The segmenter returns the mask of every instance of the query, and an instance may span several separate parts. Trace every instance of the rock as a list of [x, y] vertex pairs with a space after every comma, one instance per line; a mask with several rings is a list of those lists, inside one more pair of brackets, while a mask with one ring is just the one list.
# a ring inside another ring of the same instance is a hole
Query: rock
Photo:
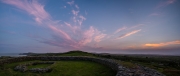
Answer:
[[[116, 61], [112, 59], [100, 58], [91, 57], [83, 56], [62, 56], [64, 57], [58, 56], [25, 56], [27, 57], [22, 57], [12, 58], [4, 60], [2, 60], [0, 61], [0, 65], [6, 64], [7, 63], [11, 63], [19, 61], [30, 60], [38, 60], [51, 61], [68, 60], [79, 60], [90, 61], [100, 63], [104, 65], [108, 66], [114, 70], [118, 71], [117, 72], [116, 76], [166, 76], [160, 73], [155, 70], [136, 64], [139, 66], [137, 69], [132, 69], [124, 67], [120, 64], [116, 62]], [[20, 65], [15, 67], [14, 70], [18, 70], [23, 72], [28, 71], [27, 68], [28, 70], [27, 66], [31, 65], [42, 64], [52, 64], [55, 62], [37, 62], [33, 63], [29, 63], [24, 65]], [[33, 68], [29, 70], [29, 71], [33, 72], [37, 72], [42, 73], [51, 71], [53, 69], [47, 68]]]

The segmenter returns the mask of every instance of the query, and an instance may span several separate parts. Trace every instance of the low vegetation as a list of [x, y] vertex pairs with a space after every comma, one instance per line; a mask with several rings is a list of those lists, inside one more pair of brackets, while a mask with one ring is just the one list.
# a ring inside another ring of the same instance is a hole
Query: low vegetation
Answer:
[[107, 55], [99, 54], [95, 54], [95, 56], [106, 58], [114, 59], [118, 60], [122, 60], [121, 61], [120, 63], [125, 66], [131, 68], [136, 67], [136, 65], [134, 63], [142, 65], [156, 70], [168, 76], [180, 76], [180, 56], [162, 56], [154, 55], [156, 56], [146, 55], [117, 55], [105, 54]]
[[86, 61], [57, 61], [53, 64], [52, 65], [50, 64], [41, 64], [33, 66], [29, 66], [28, 69], [33, 68], [40, 68], [51, 67], [52, 69], [52, 71], [47, 73], [38, 73], [24, 72], [14, 71], [14, 67], [18, 65], [23, 64], [30, 62], [35, 62], [33, 61], [26, 61], [22, 62], [19, 62], [8, 64], [3, 65], [5, 66], [1, 66], [0, 72], [0, 76], [115, 76], [116, 72], [114, 71], [110, 68], [104, 65], [97, 63]]
[[[18, 65], [24, 63], [28, 62], [30, 61], [26, 61], [24, 62], [20, 62], [9, 64], [7, 64], [3, 66], [1, 64], [0, 69], [0, 76], [5, 76], [3, 75], [10, 76], [15, 76], [13, 75], [21, 76], [25, 76], [23, 75], [30, 76], [70, 76], [110, 76], [115, 76], [116, 72], [115, 72], [108, 67], [105, 66], [97, 63], [85, 61], [56, 61], [56, 63], [51, 65], [46, 64], [33, 66], [29, 66], [29, 68], [37, 68], [35, 67], [43, 68], [49, 66], [50, 66], [53, 68], [52, 72], [43, 74], [26, 72], [24, 73], [14, 71], [13, 68]], [[30, 56], [89, 56], [107, 58], [114, 59], [118, 62], [124, 66], [128, 68], [132, 68], [137, 67], [136, 63], [156, 70], [168, 76], [180, 76], [180, 57], [178, 56], [159, 56], [137, 55], [122, 55], [102, 54], [96, 54], [80, 51], [76, 50], [78, 51], [72, 51], [64, 53], [55, 53], [37, 54], [33, 54]], [[1, 59], [6, 59], [7, 57], [5, 58], [0, 58]]]
[[63, 53], [52, 53], [38, 54], [33, 54], [29, 56], [95, 56], [91, 53], [85, 52], [77, 50], [73, 50], [75, 51], [71, 51]]

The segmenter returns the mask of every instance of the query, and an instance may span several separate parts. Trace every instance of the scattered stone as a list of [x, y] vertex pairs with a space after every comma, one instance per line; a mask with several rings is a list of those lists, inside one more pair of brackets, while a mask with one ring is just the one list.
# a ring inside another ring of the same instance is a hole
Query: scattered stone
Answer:
[[13, 69], [17, 71], [18, 71], [18, 70], [22, 72], [24, 72], [28, 70], [27, 68], [28, 67], [24, 65], [21, 65], [17, 66]]
[[33, 68], [29, 70], [30, 72], [39, 73], [43, 73], [52, 71], [52, 69], [50, 68]]
[[52, 71], [52, 69], [50, 68], [33, 68], [28, 70], [27, 66], [41, 64], [54, 64], [54, 62], [29, 62], [31, 63], [22, 64], [24, 65], [19, 65], [14, 68], [15, 71], [19, 71], [24, 72], [28, 71], [36, 73], [43, 73]]
[[[104, 65], [106, 65], [113, 69], [114, 70], [118, 71], [117, 72], [116, 76], [166, 76], [153, 69], [148, 68], [140, 65], [138, 64], [137, 63], [138, 67], [136, 68], [127, 68], [118, 63], [114, 60], [113, 59], [99, 58], [84, 56], [25, 56], [27, 57], [22, 57], [12, 58], [4, 60], [0, 60], [0, 65], [6, 64], [7, 63], [11, 63], [19, 61], [31, 60], [35, 60], [52, 61], [69, 60], [79, 60], [90, 61], [100, 63]], [[28, 63], [23, 65], [19, 65], [14, 68], [14, 70], [18, 70], [23, 72], [28, 71], [32, 72], [41, 73], [49, 72], [53, 69], [49, 68], [33, 68], [28, 70], [27, 66], [31, 65], [42, 64], [52, 64], [55, 62], [35, 62], [33, 63]]]

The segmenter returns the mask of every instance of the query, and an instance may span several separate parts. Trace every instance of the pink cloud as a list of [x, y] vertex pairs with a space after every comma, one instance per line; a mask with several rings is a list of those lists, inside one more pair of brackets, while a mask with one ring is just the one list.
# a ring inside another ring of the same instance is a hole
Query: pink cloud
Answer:
[[178, 41], [173, 41], [160, 43], [148, 43], [143, 46], [152, 47], [160, 47], [170, 45], [175, 45], [180, 44], [180, 40], [176, 40]]
[[117, 29], [114, 33], [115, 34], [127, 28], [128, 27], [125, 27]]
[[148, 16], [156, 16], [161, 15], [157, 13], [153, 13]]
[[70, 27], [68, 28], [72, 30], [75, 35], [76, 33], [76, 32], [80, 30], [80, 27], [78, 26], [72, 26], [70, 23], [64, 22], [66, 26]]
[[167, 6], [176, 2], [176, 0], [167, 0], [164, 2], [160, 2], [162, 3], [158, 4], [157, 8], [159, 8]]
[[78, 9], [79, 9], [79, 6], [77, 5], [74, 6]]
[[76, 10], [72, 10], [72, 14], [74, 15], [72, 19], [75, 23], [77, 23], [81, 26], [84, 20], [85, 20], [87, 19], [83, 16], [81, 15], [78, 15], [79, 11], [80, 10], [74, 11]]
[[67, 2], [67, 4], [72, 5], [74, 4], [74, 1], [70, 1], [72, 2]]
[[95, 31], [94, 27], [91, 26], [88, 31], [87, 29], [83, 34], [83, 38], [80, 42], [82, 45], [83, 43], [83, 45], [91, 42], [93, 38], [94, 33], [95, 35]]
[[51, 25], [49, 27], [54, 31], [58, 33], [60, 33], [60, 35], [64, 38], [68, 40], [71, 40], [71, 37], [66, 33], [60, 29], [57, 28]]
[[80, 15], [78, 20], [77, 20], [80, 26], [81, 24], [82, 26], [83, 21], [87, 19], [83, 16], [81, 15]]
[[84, 34], [81, 36], [83, 36], [81, 40], [79, 41], [79, 45], [83, 45], [82, 46], [88, 43], [94, 42], [93, 41], [94, 39], [95, 42], [99, 42], [107, 35], [105, 34], [104, 34], [99, 31], [92, 26], [87, 30], [83, 32], [85, 33], [81, 33]]
[[72, 10], [73, 15], [77, 16], [79, 12], [79, 11]]
[[167, 3], [170, 4], [174, 3], [176, 0], [168, 0]]
[[143, 24], [138, 24], [129, 28], [129, 29], [140, 28], [138, 27], [145, 25]]
[[30, 1], [28, 0], [3, 0], [1, 1], [7, 4], [9, 4], [15, 6], [20, 9], [21, 9], [34, 16], [36, 18], [34, 18], [36, 22], [38, 22], [40, 24], [43, 22], [41, 21], [47, 20], [51, 17], [50, 16], [44, 9], [44, 6], [40, 4], [35, 0]]
[[[34, 0], [32, 1], [26, 0], [20, 1], [22, 0], [4, 0], [3, 2], [7, 4], [13, 5], [14, 6], [20, 9], [25, 11], [29, 14], [33, 16], [33, 19], [40, 25], [44, 25], [41, 27], [44, 27], [51, 31], [51, 34], [50, 34], [52, 38], [45, 38], [38, 36], [28, 36], [42, 43], [48, 44], [54, 46], [62, 47], [67, 48], [78, 48], [89, 47], [93, 48], [90, 44], [94, 44], [96, 43], [98, 45], [102, 40], [106, 38], [107, 34], [105, 34], [100, 31], [94, 27], [92, 26], [89, 27], [89, 29], [83, 29], [81, 28], [83, 21], [87, 20], [86, 19], [85, 17], [79, 14], [79, 9], [78, 5], [74, 4], [74, 1], [70, 2], [68, 2], [68, 4], [73, 5], [75, 5], [76, 10], [72, 9], [74, 10], [71, 11], [73, 15], [72, 14], [72, 18], [71, 16], [72, 21], [68, 22], [60, 20], [53, 20], [53, 19], [49, 13], [44, 9], [44, 5], [37, 3], [39, 2]], [[122, 28], [124, 29], [119, 29], [116, 31], [117, 33], [126, 28]], [[128, 36], [135, 33], [130, 33], [132, 34], [128, 34], [125, 36]], [[99, 44], [98, 48], [101, 48]], [[94, 47], [95, 48], [97, 48], [97, 46]]]
[[130, 32], [118, 37], [117, 39], [121, 39], [132, 35], [139, 32], [140, 31], [141, 31], [141, 29], [139, 30], [135, 30], [131, 32]]
[[105, 34], [102, 34], [95, 36], [94, 41], [99, 42], [107, 35]]

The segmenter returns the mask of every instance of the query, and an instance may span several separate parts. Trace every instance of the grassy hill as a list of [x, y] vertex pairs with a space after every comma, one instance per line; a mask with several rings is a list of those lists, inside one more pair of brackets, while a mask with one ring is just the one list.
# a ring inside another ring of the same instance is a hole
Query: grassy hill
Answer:
[[49, 53], [39, 54], [35, 54], [29, 56], [95, 56], [91, 53], [85, 52], [84, 51], [74, 50], [75, 51], [71, 51], [63, 53]]
[[[71, 51], [63, 53], [52, 53], [38, 54], [34, 54], [30, 56], [85, 56], [98, 57], [114, 59], [118, 62], [124, 66], [128, 68], [133, 68], [138, 66], [133, 63], [135, 63], [151, 68], [156, 70], [168, 76], [180, 76], [180, 57], [178, 56], [154, 56], [150, 57], [144, 56], [121, 55], [103, 54], [94, 54], [77, 50], [73, 51]], [[51, 75], [56, 76], [56, 74], [62, 76], [101, 76], [114, 76], [115, 74], [115, 72], [109, 68], [103, 65], [96, 63], [85, 61], [57, 61], [57, 63], [52, 65], [50, 66], [52, 66], [54, 70], [52, 72], [43, 74], [26, 72], [26, 73], [17, 72], [12, 69], [16, 66], [16, 65], [24, 63], [29, 61], [24, 61], [26, 62], [19, 62], [10, 64], [6, 64], [6, 65], [2, 67], [1, 65], [0, 70], [0, 76], [8, 75], [9, 76], [17, 75], [20, 76], [26, 75], [33, 76], [31, 75], [40, 76], [46, 76]], [[30, 66], [33, 67], [45, 67], [49, 65], [40, 65], [38, 66]], [[3, 59], [5, 59], [4, 57]]]
[[22, 62], [18, 62], [4, 65], [5, 66], [1, 67], [0, 72], [0, 76], [115, 76], [116, 72], [112, 70], [112, 69], [108, 67], [97, 63], [86, 61], [56, 61], [56, 63], [51, 65], [50, 64], [42, 65], [43, 64], [28, 67], [29, 69], [32, 68], [41, 68], [49, 66], [50, 67], [53, 69], [51, 72], [45, 73], [39, 73], [23, 72], [15, 71], [13, 70], [16, 65], [17, 67], [17, 65], [26, 63], [31, 62], [35, 62], [33, 61], [26, 61]]

